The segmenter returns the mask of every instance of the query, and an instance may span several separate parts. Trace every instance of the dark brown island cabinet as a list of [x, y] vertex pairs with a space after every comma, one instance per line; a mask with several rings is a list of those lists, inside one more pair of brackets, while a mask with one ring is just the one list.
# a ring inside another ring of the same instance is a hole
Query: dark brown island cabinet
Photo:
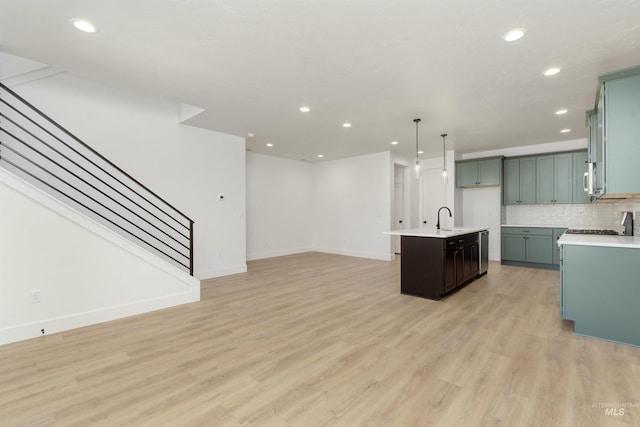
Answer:
[[477, 232], [444, 238], [438, 237], [424, 237], [401, 235], [401, 293], [435, 300], [439, 300], [451, 292], [481, 276], [480, 265], [480, 236]]

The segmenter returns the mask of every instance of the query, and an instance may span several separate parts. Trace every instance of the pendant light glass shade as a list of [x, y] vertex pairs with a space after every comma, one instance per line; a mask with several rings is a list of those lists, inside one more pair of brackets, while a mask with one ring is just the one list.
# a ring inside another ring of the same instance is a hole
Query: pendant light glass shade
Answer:
[[413, 120], [416, 125], [416, 152], [415, 169], [416, 179], [419, 179], [421, 170], [419, 156], [418, 134], [418, 125], [421, 120], [420, 118], [417, 118]]

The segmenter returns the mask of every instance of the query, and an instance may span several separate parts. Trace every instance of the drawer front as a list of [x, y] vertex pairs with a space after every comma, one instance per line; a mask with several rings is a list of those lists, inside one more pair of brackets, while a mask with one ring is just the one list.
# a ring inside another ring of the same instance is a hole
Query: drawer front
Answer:
[[541, 227], [502, 227], [501, 230], [503, 234], [509, 234], [530, 235], [534, 235], [553, 236], [553, 228]]
[[457, 246], [465, 246], [480, 242], [479, 241], [479, 233], [473, 233], [472, 234], [460, 235], [461, 236], [451, 237], [446, 239], [446, 248], [451, 248]]

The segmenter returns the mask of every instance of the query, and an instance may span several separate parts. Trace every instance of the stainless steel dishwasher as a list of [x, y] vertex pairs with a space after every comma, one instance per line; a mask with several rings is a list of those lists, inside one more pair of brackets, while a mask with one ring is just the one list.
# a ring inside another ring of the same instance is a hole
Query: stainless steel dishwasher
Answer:
[[487, 273], [489, 256], [488, 250], [489, 240], [489, 230], [479, 232], [480, 249], [479, 264], [479, 275], [483, 275]]

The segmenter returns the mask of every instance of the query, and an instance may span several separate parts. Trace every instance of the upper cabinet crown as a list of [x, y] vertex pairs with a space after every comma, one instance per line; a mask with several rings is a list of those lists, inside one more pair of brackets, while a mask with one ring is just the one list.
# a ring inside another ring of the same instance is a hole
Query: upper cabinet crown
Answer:
[[502, 168], [502, 157], [495, 157], [491, 158], [460, 161], [456, 162], [456, 187], [471, 187], [498, 186], [501, 184]]

